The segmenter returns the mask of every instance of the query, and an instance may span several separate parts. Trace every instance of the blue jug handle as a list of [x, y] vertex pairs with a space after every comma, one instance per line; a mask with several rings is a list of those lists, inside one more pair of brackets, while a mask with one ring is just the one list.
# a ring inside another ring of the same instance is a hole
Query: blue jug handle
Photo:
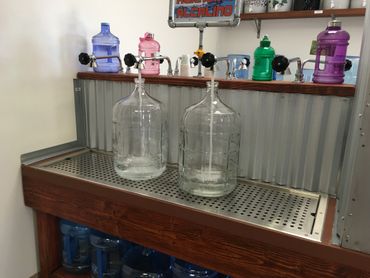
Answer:
[[107, 253], [101, 249], [99, 248], [97, 248], [96, 251], [97, 262], [98, 274], [98, 278], [103, 278], [104, 273], [106, 272], [107, 264]]
[[63, 249], [65, 250], [66, 256], [67, 264], [72, 265], [73, 255], [72, 257], [71, 242], [71, 237], [68, 235], [64, 235], [63, 238]]

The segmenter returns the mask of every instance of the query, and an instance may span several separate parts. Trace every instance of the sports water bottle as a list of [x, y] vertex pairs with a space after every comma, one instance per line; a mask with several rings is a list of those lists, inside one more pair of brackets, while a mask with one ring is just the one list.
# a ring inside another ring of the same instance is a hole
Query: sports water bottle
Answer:
[[[119, 46], [120, 42], [119, 39], [110, 32], [110, 27], [109, 23], [101, 23], [101, 32], [92, 38], [93, 50], [93, 55], [97, 57], [110, 56], [119, 56]], [[94, 67], [94, 71], [97, 72], [115, 73], [120, 71], [121, 67], [118, 59], [112, 58], [105, 59], [96, 59], [97, 67]]]
[[[145, 33], [144, 37], [140, 38], [139, 49], [139, 56], [148, 57], [152, 57], [156, 55], [156, 54], [160, 52], [160, 44], [155, 40], [154, 39], [154, 34], [150, 33], [146, 32], [148, 33]], [[143, 70], [142, 68], [142, 74], [145, 75], [159, 75], [160, 73], [160, 61], [156, 60], [151, 60], [149, 61], [145, 61], [144, 68]]]
[[[346, 60], [346, 54], [349, 43], [350, 36], [349, 33], [341, 29], [341, 22], [335, 19], [330, 21], [326, 30], [320, 33], [317, 38], [317, 45], [316, 60], [313, 81], [315, 83], [338, 84], [343, 83], [345, 74], [344, 73], [344, 68]], [[325, 61], [324, 63], [320, 63], [320, 61]]]
[[268, 81], [272, 80], [272, 73], [273, 75], [272, 68], [272, 61], [275, 57], [275, 53], [274, 49], [269, 45], [271, 45], [271, 41], [269, 39], [267, 35], [265, 35], [263, 39], [262, 39], [260, 43], [260, 47], [257, 48], [254, 53], [254, 58], [255, 60], [253, 74], [253, 80], [260, 81]]

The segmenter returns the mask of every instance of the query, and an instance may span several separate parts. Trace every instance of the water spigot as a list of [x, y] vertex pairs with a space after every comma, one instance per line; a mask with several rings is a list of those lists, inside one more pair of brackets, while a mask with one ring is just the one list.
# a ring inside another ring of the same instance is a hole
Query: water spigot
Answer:
[[231, 78], [230, 69], [230, 62], [228, 58], [229, 57], [217, 57], [211, 53], [209, 52], [208, 52], [204, 54], [201, 59], [201, 62], [204, 67], [209, 68], [212, 70], [214, 70], [214, 68], [215, 64], [221, 61], [225, 61], [227, 65], [226, 74], [226, 79], [230, 79]]
[[165, 59], [168, 63], [168, 70], [167, 74], [171, 76], [173, 75], [172, 70], [172, 66], [170, 58], [167, 56], [163, 56], [159, 54], [155, 54], [153, 57], [149, 57], [135, 56], [133, 54], [129, 53], [125, 55], [124, 60], [125, 63], [128, 68], [128, 69], [132, 67], [136, 68], [137, 69], [142, 69], [145, 67], [144, 62], [147, 61], [153, 60], [158, 61], [161, 63], [163, 63]]
[[289, 59], [282, 55], [278, 55], [273, 59], [272, 63], [272, 67], [276, 72], [283, 73], [286, 71], [290, 64], [291, 63], [296, 61], [297, 63], [297, 69], [295, 75], [295, 82], [304, 82], [303, 69], [301, 59], [300, 57], [296, 57], [291, 59]]
[[79, 56], [79, 62], [84, 65], [88, 65], [93, 68], [95, 68], [98, 66], [96, 60], [103, 59], [117, 59], [119, 62], [120, 66], [119, 71], [122, 71], [122, 63], [121, 59], [118, 55], [106, 56], [98, 56], [98, 57], [92, 54], [93, 55], [90, 55], [86, 53], [80, 53]]

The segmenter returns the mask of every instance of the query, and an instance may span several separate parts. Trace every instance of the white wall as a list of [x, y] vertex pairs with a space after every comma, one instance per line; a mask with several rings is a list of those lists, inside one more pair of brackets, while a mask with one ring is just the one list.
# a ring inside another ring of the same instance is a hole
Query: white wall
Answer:
[[[90, 48], [90, 38], [99, 31], [101, 21], [110, 22], [115, 35], [120, 37], [122, 45], [121, 52], [137, 52], [138, 37], [149, 31], [154, 32], [158, 41], [162, 43], [162, 52], [174, 58], [181, 53], [189, 53], [197, 49], [197, 31], [193, 29], [172, 30], [167, 26], [168, 2], [163, 0], [120, 1], [112, 0], [100, 1], [76, 0], [54, 1], [40, 0], [26, 1], [16, 0], [10, 1], [0, 0], [0, 113], [0, 197], [0, 277], [17, 278], [26, 278], [37, 272], [35, 244], [32, 211], [24, 206], [20, 170], [20, 154], [74, 140], [75, 132], [72, 79], [81, 68], [76, 61], [79, 52]], [[215, 46], [216, 29], [206, 34], [206, 42]]]
[[[164, 0], [119, 1], [113, 0], [99, 1], [75, 0], [55, 1], [40, 0], [26, 1], [16, 0], [10, 1], [0, 0], [0, 151], [0, 251], [0, 277], [25, 278], [37, 272], [37, 266], [32, 211], [24, 206], [23, 201], [19, 158], [21, 154], [74, 140], [75, 136], [74, 113], [72, 80], [78, 71], [84, 69], [77, 64], [77, 56], [80, 51], [90, 50], [90, 37], [98, 32], [100, 21], [111, 22], [112, 32], [121, 39], [121, 53], [137, 51], [138, 38], [146, 31], [154, 32], [158, 41], [162, 44], [162, 53], [170, 55], [173, 59], [183, 53], [191, 53], [197, 48], [198, 32], [193, 29], [170, 29], [167, 25], [168, 1]], [[303, 56], [308, 50], [307, 44], [325, 25], [326, 20], [310, 20], [301, 20], [263, 21], [263, 33], [269, 33], [277, 52]], [[207, 51], [215, 51], [219, 55], [234, 52], [243, 52], [252, 53], [258, 43], [252, 22], [243, 22], [239, 29], [207, 29], [205, 35], [205, 47]], [[351, 32], [353, 38], [350, 52], [357, 55], [361, 36], [362, 18], [348, 20], [344, 27]]]

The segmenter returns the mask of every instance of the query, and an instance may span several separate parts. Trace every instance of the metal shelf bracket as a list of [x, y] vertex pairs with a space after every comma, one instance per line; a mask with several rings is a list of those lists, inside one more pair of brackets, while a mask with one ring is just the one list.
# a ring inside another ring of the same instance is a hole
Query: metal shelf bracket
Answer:
[[260, 19], [256, 19], [254, 20], [255, 24], [257, 33], [257, 39], [261, 38], [260, 37], [261, 31], [262, 20]]

